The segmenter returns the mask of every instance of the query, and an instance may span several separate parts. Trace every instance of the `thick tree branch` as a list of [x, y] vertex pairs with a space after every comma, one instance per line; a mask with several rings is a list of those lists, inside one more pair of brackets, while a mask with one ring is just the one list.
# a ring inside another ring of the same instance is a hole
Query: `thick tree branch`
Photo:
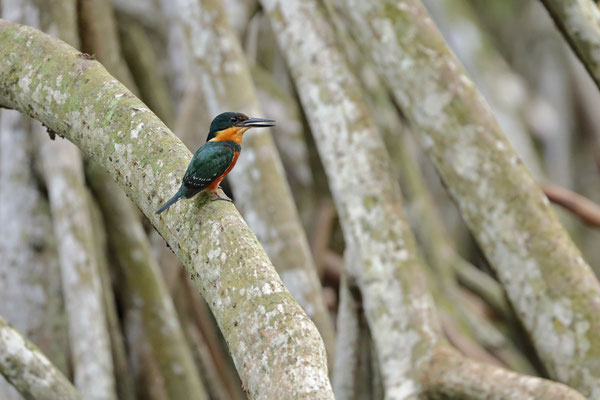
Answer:
[[[322, 298], [322, 291], [305, 234], [302, 228], [277, 150], [268, 129], [256, 129], [245, 134], [243, 148], [236, 167], [228, 176], [231, 182], [237, 206], [265, 249], [287, 288], [315, 323], [321, 334], [329, 356], [332, 361], [335, 348], [333, 325]], [[195, 2], [180, 1], [168, 1], [174, 9], [173, 25], [180, 26], [184, 32], [185, 59], [177, 62], [189, 62], [189, 81], [199, 83], [197, 96], [204, 99], [209, 115], [214, 116], [224, 110], [241, 111], [258, 117], [263, 115], [254, 87], [249, 69], [239, 42], [234, 32], [228, 25], [225, 13], [217, 0], [203, 0]], [[279, 121], [280, 124], [288, 124], [288, 121]]]
[[[415, 398], [427, 392], [428, 382], [422, 377], [431, 360], [447, 347], [442, 340], [431, 297], [421, 271], [423, 267], [418, 256], [414, 239], [403, 214], [401, 193], [390, 168], [389, 156], [362, 99], [363, 95], [342, 54], [335, 44], [334, 35], [324, 15], [320, 2], [307, 0], [261, 0], [269, 16], [280, 46], [285, 55], [313, 132], [317, 146], [329, 179], [347, 245], [356, 250], [356, 264], [347, 273], [354, 278], [362, 296], [364, 312], [371, 331], [386, 398], [401, 399]], [[488, 391], [480, 393], [479, 398], [496, 398], [500, 388], [491, 384]], [[467, 369], [477, 365], [471, 360], [460, 358]], [[554, 382], [544, 381], [544, 391], [554, 386]], [[511, 379], [522, 378], [517, 373]], [[578, 395], [571, 390], [572, 399]], [[340, 141], [345, 147], [340, 151]]]
[[55, 235], [58, 239], [58, 249], [65, 302], [68, 316], [69, 335], [74, 371], [75, 386], [90, 399], [117, 399], [109, 332], [105, 315], [101, 283], [98, 268], [98, 261], [95, 256], [92, 228], [80, 152], [72, 143], [60, 139], [56, 141], [46, 141], [41, 146], [41, 156], [46, 183], [48, 188]]
[[331, 398], [331, 388], [327, 376], [326, 357], [322, 342], [313, 324], [287, 291], [255, 237], [230, 203], [208, 201], [208, 196], [200, 195], [197, 200], [180, 202], [159, 217], [153, 213], [165, 199], [176, 191], [191, 155], [182, 143], [137, 99], [122, 85], [109, 75], [98, 62], [91, 60], [64, 43], [34, 29], [1, 20], [0, 29], [0, 105], [20, 110], [38, 119], [55, 132], [71, 140], [80, 147], [83, 153], [102, 165], [150, 220], [183, 262], [210, 306], [225, 337], [239, 373], [252, 398]]
[[121, 267], [120, 276], [124, 276], [124, 286], [129, 295], [138, 300], [133, 302], [132, 307], [140, 316], [144, 332], [151, 346], [151, 351], [158, 364], [169, 398], [185, 400], [208, 398], [199, 375], [170, 296], [160, 273], [159, 267], [152, 255], [148, 239], [135, 208], [118, 187], [96, 163], [87, 166], [86, 172], [102, 210], [110, 244]]
[[27, 400], [79, 400], [83, 398], [65, 376], [31, 343], [12, 327], [0, 315], [0, 372]]
[[400, 187], [391, 173], [389, 156], [362, 99], [360, 88], [347, 66], [344, 56], [333, 44], [335, 37], [318, 1], [293, 0], [262, 0], [262, 4], [269, 16], [281, 49], [285, 55], [314, 135], [318, 150], [326, 171], [344, 234], [346, 245], [356, 249], [356, 269], [348, 272], [360, 289], [364, 303], [364, 312], [372, 332], [387, 397], [400, 399], [418, 395], [421, 388], [414, 365], [424, 363], [430, 358], [440, 337], [432, 299], [426, 288], [426, 282], [420, 273], [414, 240], [402, 211]]
[[574, 387], [592, 398], [600, 392], [600, 336], [596, 334], [600, 329], [600, 284], [556, 218], [547, 199], [541, 192], [504, 136], [489, 109], [445, 44], [419, 0], [361, 2], [352, 0], [336, 0], [363, 48], [371, 56], [402, 109], [415, 127], [421, 142], [458, 205], [462, 215], [489, 260], [495, 268], [513, 306], [528, 332], [541, 359], [553, 377]]
[[483, 399], [506, 400], [584, 400], [583, 396], [565, 385], [556, 383], [551, 383], [543, 379], [522, 375], [488, 364], [469, 361], [453, 350], [446, 348], [436, 352], [428, 367], [423, 369], [424, 375], [423, 379], [428, 388], [427, 397], [433, 399], [447, 399], [476, 400]]

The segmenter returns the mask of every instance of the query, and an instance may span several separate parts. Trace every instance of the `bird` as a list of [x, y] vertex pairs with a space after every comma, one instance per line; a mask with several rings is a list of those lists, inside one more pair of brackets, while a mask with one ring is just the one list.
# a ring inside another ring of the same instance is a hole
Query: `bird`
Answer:
[[212, 200], [222, 200], [232, 202], [229, 198], [220, 196], [218, 192], [220, 183], [235, 165], [240, 154], [243, 134], [251, 128], [270, 127], [276, 125], [274, 120], [259, 118], [250, 118], [241, 112], [224, 112], [215, 117], [211, 123], [207, 141], [195, 153], [191, 160], [183, 177], [182, 182], [176, 194], [157, 210], [155, 214], [161, 214], [179, 200], [183, 198], [191, 198], [201, 191], [212, 192], [215, 196]]

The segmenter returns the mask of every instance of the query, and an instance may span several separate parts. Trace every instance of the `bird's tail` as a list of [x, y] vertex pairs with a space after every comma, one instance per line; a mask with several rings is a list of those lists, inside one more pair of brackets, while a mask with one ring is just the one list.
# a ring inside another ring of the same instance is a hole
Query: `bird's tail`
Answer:
[[156, 214], [160, 214], [166, 210], [175, 203], [183, 197], [184, 197], [185, 193], [185, 189], [182, 185], [176, 194], [155, 212]]

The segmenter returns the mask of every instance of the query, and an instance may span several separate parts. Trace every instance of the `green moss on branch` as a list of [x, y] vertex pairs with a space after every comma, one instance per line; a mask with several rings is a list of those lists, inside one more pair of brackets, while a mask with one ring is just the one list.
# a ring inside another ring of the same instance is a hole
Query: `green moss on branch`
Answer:
[[34, 29], [5, 21], [0, 22], [0, 105], [17, 109], [40, 120], [51, 129], [78, 145], [83, 153], [104, 167], [148, 218], [173, 249], [193, 277], [196, 286], [210, 306], [227, 342], [241, 377], [252, 398], [331, 398], [331, 388], [327, 376], [326, 357], [322, 341], [314, 325], [286, 290], [256, 238], [230, 203], [210, 202], [208, 196], [201, 195], [190, 201], [182, 201], [160, 216], [153, 213], [175, 191], [192, 155], [167, 127], [97, 62], [89, 59], [66, 44]]

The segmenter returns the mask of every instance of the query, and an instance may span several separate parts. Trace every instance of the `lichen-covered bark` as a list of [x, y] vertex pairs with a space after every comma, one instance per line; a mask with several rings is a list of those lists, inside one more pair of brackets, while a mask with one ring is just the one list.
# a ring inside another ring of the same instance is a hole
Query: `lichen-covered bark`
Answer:
[[[0, 313], [33, 342], [38, 344], [41, 349], [61, 371], [68, 375], [68, 332], [66, 326], [66, 315], [61, 293], [60, 267], [58, 263], [55, 238], [53, 232], [48, 203], [41, 194], [32, 169], [34, 157], [33, 138], [31, 127], [35, 122], [13, 110], [0, 110], [0, 252], [2, 261], [0, 263]], [[0, 384], [0, 398], [13, 399], [12, 395], [5, 393], [6, 383]]]
[[542, 0], [542, 2], [552, 17], [565, 38], [569, 43], [588, 71], [598, 87], [600, 88], [600, 10], [597, 5], [588, 0]]
[[427, 368], [423, 370], [424, 374], [423, 380], [428, 388], [427, 398], [434, 399], [449, 399], [474, 400], [483, 399], [506, 400], [584, 400], [583, 396], [565, 385], [554, 383], [550, 385], [543, 379], [516, 374], [516, 373], [486, 364], [467, 361], [454, 350], [447, 348], [437, 352]]
[[68, 316], [71, 349], [74, 368], [74, 379], [76, 387], [90, 399], [107, 399], [116, 398], [110, 341], [103, 303], [102, 291], [94, 249], [91, 223], [83, 174], [83, 168], [80, 154], [77, 147], [63, 139], [56, 141], [45, 141], [40, 151], [45, 179], [48, 189], [55, 234], [58, 239], [58, 248], [64, 295]]
[[[328, 354], [332, 360], [335, 347], [333, 326], [323, 301], [321, 285], [318, 279], [307, 241], [294, 204], [276, 148], [268, 130], [256, 129], [245, 134], [243, 149], [236, 167], [229, 175], [236, 201], [245, 219], [259, 239], [288, 289], [316, 324], [324, 340]], [[203, 0], [198, 2], [174, 1], [176, 19], [172, 22], [182, 24], [185, 35], [185, 46], [192, 72], [190, 78], [200, 83], [201, 94], [206, 103], [209, 115], [214, 116], [225, 110], [241, 111], [253, 116], [263, 116], [255, 93], [249, 69], [236, 36], [227, 23], [224, 12], [218, 2], [211, 0]]]
[[[40, 190], [41, 185], [34, 172], [37, 144], [31, 128], [40, 124], [14, 111], [0, 109], [0, 252], [1, 256], [0, 269], [0, 314], [38, 346], [63, 373], [69, 374], [68, 355], [68, 331], [66, 327], [66, 314], [61, 293], [60, 270], [48, 202]], [[39, 15], [28, 1], [18, 1], [4, 2], [3, 15], [34, 25], [39, 24]]]
[[107, 248], [105, 228], [103, 223], [101, 211], [89, 192], [88, 193], [88, 203], [90, 210], [91, 223], [93, 228], [94, 256], [97, 260], [99, 273], [102, 289], [104, 309], [106, 315], [111, 345], [111, 351], [113, 362], [115, 376], [117, 397], [120, 400], [135, 400], [135, 387], [133, 377], [129, 372], [129, 368], [126, 349], [123, 336], [111, 279], [109, 263], [107, 257]]
[[317, 1], [290, 1], [262, 0], [262, 4], [269, 15], [280, 46], [285, 55], [314, 135], [319, 152], [327, 173], [347, 245], [354, 246], [360, 261], [356, 269], [348, 272], [355, 278], [362, 294], [364, 311], [373, 335], [387, 398], [407, 398], [418, 395], [422, 389], [414, 366], [428, 362], [439, 339], [439, 328], [433, 312], [433, 304], [422, 277], [413, 238], [402, 212], [400, 189], [390, 169], [390, 160], [383, 143], [363, 103], [359, 86], [347, 67], [343, 54], [333, 45], [334, 35]]
[[98, 165], [94, 164], [87, 167], [88, 178], [102, 209], [107, 230], [108, 239], [121, 268], [120, 275], [124, 277], [124, 288], [134, 300], [131, 306], [139, 309], [144, 333], [148, 338], [153, 356], [157, 361], [169, 398], [178, 399], [201, 399], [207, 397], [186, 341], [171, 298], [165, 285], [158, 266], [152, 255], [147, 236], [139, 219], [137, 211], [114, 182], [104, 172]]
[[[42, 173], [47, 187], [55, 234], [58, 239], [58, 249], [63, 290], [68, 316], [69, 337], [71, 349], [75, 385], [91, 399], [109, 399], [115, 397], [114, 377], [109, 337], [104, 312], [102, 295], [94, 250], [90, 216], [87, 201], [88, 194], [84, 183], [81, 156], [76, 147], [63, 140], [57, 141], [41, 140], [39, 153]], [[14, 11], [19, 10], [23, 13], [39, 15], [39, 25], [77, 45], [75, 18], [75, 1], [67, 1], [36, 4], [21, 4], [14, 6]], [[45, 136], [45, 130], [38, 125], [35, 134]], [[64, 19], [62, 24], [57, 22], [59, 16]]]
[[192, 276], [196, 286], [208, 302], [226, 339], [240, 375], [252, 398], [331, 398], [331, 388], [327, 377], [326, 356], [322, 342], [313, 324], [287, 291], [255, 237], [230, 203], [210, 202], [207, 196], [201, 195], [195, 200], [178, 202], [166, 213], [159, 216], [153, 213], [177, 188], [191, 157], [189, 152], [147, 108], [97, 62], [87, 59], [68, 45], [28, 27], [0, 21], [0, 59], [5, 60], [0, 66], [0, 105], [17, 109], [39, 119], [51, 129], [73, 141], [87, 155], [104, 167], [149, 219], [178, 255]]
[[427, 0], [423, 2], [428, 9], [447, 41], [467, 70], [478, 88], [489, 103], [500, 125], [510, 142], [515, 148], [527, 167], [538, 181], [544, 177], [542, 169], [524, 120], [524, 111], [531, 101], [530, 95], [523, 79], [512, 70], [502, 56], [494, 47], [485, 30], [477, 24], [477, 18], [465, 0]]
[[82, 399], [82, 397], [68, 380], [43, 354], [39, 349], [8, 324], [4, 318], [0, 316], [0, 372], [27, 400], [71, 400]]
[[502, 133], [487, 106], [448, 49], [418, 0], [364, 2], [337, 0], [340, 9], [348, 18], [351, 27], [384, 76], [398, 103], [414, 125], [422, 143], [459, 206], [462, 215], [495, 269], [512, 303], [533, 341], [539, 355], [553, 377], [576, 388], [590, 398], [600, 397], [600, 371], [597, 367], [600, 359], [600, 327], [600, 286], [593, 273], [556, 219], [546, 198], [541, 192]]

